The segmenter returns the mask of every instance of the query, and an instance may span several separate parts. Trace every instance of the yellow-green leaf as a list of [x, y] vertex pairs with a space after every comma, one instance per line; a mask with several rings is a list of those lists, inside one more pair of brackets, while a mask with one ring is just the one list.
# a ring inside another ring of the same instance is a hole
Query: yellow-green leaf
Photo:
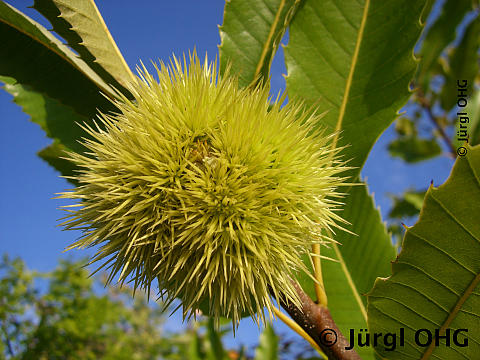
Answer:
[[50, 21], [55, 31], [66, 40], [71, 47], [78, 52], [82, 59], [101, 75], [105, 76], [104, 72], [98, 69], [98, 64], [124, 87], [128, 82], [134, 80], [134, 76], [124, 59], [102, 17], [94, 1], [92, 0], [77, 0], [73, 1], [65, 0], [35, 0], [34, 7]]

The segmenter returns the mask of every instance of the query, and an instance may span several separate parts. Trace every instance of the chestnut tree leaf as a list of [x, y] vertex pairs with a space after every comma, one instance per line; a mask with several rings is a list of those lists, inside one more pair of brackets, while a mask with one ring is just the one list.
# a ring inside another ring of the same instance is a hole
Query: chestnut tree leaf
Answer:
[[53, 99], [42, 93], [33, 90], [31, 86], [13, 82], [4, 84], [4, 89], [14, 97], [14, 102], [22, 108], [22, 111], [30, 115], [30, 120], [40, 126], [45, 132], [47, 136], [53, 139], [58, 139], [65, 147], [78, 152], [84, 151], [85, 147], [77, 141], [82, 137], [87, 135], [76, 123], [81, 123], [88, 122], [89, 118], [77, 113], [73, 108], [63, 104], [57, 100]]
[[31, 120], [41, 126], [48, 136], [54, 139], [54, 143], [40, 152], [40, 156], [64, 175], [72, 175], [74, 165], [59, 157], [65, 155], [65, 150], [81, 152], [85, 148], [77, 141], [87, 135], [76, 123], [92, 123], [98, 109], [104, 112], [114, 111], [115, 107], [102, 93], [114, 98], [115, 93], [88, 65], [41, 25], [6, 3], [0, 1], [0, 37], [5, 55], [0, 56], [0, 81], [5, 83], [4, 89], [14, 96], [14, 102], [21, 106], [23, 111], [31, 116]]
[[[398, 111], [406, 102], [410, 95], [408, 88], [417, 66], [413, 56], [413, 48], [421, 32], [420, 17], [425, 1], [408, 1], [408, 7], [404, 1], [396, 0], [387, 2], [378, 0], [346, 1], [330, 1], [306, 1], [298, 9], [289, 29], [290, 38], [285, 50], [287, 70], [287, 89], [289, 98], [303, 100], [307, 105], [315, 106], [319, 113], [327, 112], [318, 126], [336, 133], [335, 145], [347, 147], [342, 151], [343, 157], [355, 170], [349, 173], [353, 181], [357, 181], [359, 172], [377, 138], [395, 119]], [[355, 236], [339, 231], [333, 236], [341, 245], [332, 245], [331, 249], [321, 250], [321, 254], [332, 258], [337, 261], [322, 261], [322, 272], [328, 298], [328, 306], [339, 328], [347, 335], [351, 328], [359, 329], [366, 328], [366, 300], [363, 295], [370, 290], [377, 276], [385, 276], [395, 255], [395, 250], [379, 213], [364, 187], [354, 186], [343, 190], [348, 193], [341, 215], [352, 225], [347, 227]], [[372, 348], [360, 348], [359, 353], [362, 358], [373, 358]], [[305, 288], [313, 298], [312, 288]]]
[[221, 44], [219, 48], [221, 69], [222, 73], [230, 61], [232, 67], [231, 72], [239, 76], [239, 86], [246, 86], [261, 79], [268, 80], [271, 63], [283, 36], [301, 0], [231, 0], [226, 2], [224, 16], [224, 21], [220, 29]]
[[40, 158], [47, 162], [50, 166], [59, 171], [62, 176], [67, 177], [68, 181], [77, 186], [79, 183], [75, 179], [71, 178], [74, 174], [74, 171], [78, 169], [72, 162], [64, 158], [68, 152], [74, 151], [68, 148], [57, 140], [53, 140], [55, 141], [41, 150], [37, 153]]
[[[30, 115], [30, 120], [38, 125], [45, 131], [46, 135], [55, 140], [50, 145], [38, 152], [39, 156], [64, 176], [72, 176], [75, 166], [71, 161], [63, 159], [69, 151], [81, 152], [85, 151], [85, 148], [78, 140], [83, 137], [90, 137], [85, 132], [78, 124], [88, 123], [93, 125], [93, 122], [87, 117], [76, 112], [73, 108], [63, 104], [57, 100], [53, 99], [42, 93], [32, 90], [32, 86], [19, 84], [12, 78], [0, 77], [0, 80], [6, 84], [2, 87], [13, 96], [14, 102], [22, 108], [22, 111]], [[69, 179], [72, 183], [76, 184], [74, 180]]]
[[116, 108], [100, 92], [115, 97], [114, 93], [107, 84], [67, 47], [41, 25], [6, 3], [0, 1], [0, 37], [2, 44], [2, 56], [0, 56], [0, 76], [6, 76], [14, 78], [20, 84], [30, 86], [32, 90], [45, 94], [51, 98], [71, 107], [80, 114], [89, 118], [93, 118], [97, 112], [97, 108], [106, 112]]
[[[405, 345], [389, 351], [385, 350], [385, 345], [382, 341], [376, 349], [384, 359], [477, 359], [480, 347], [480, 295], [480, 223], [477, 218], [480, 211], [480, 147], [469, 148], [466, 156], [457, 158], [450, 176], [444, 184], [437, 188], [432, 186], [428, 189], [418, 222], [406, 231], [401, 252], [392, 266], [392, 275], [385, 279], [378, 279], [368, 297], [368, 324], [371, 333], [398, 333], [400, 328], [404, 329]], [[415, 340], [415, 333], [421, 329], [426, 329], [434, 334], [437, 329], [441, 335], [449, 334], [450, 346], [446, 346], [446, 339], [441, 337], [439, 346], [435, 346], [435, 340], [429, 346], [427, 331], [423, 331], [418, 334], [419, 342], [426, 345], [421, 347]], [[454, 334], [457, 329], [468, 329], [460, 333]], [[460, 346], [464, 341], [468, 341], [468, 346]]]
[[130, 81], [135, 80], [131, 71], [118, 48], [97, 7], [94, 0], [77, 0], [73, 1], [63, 0], [35, 0], [33, 7], [50, 21], [53, 27], [53, 30], [67, 41], [68, 45], [72, 47], [88, 65], [108, 83], [114, 85], [118, 88], [117, 82], [125, 86]]

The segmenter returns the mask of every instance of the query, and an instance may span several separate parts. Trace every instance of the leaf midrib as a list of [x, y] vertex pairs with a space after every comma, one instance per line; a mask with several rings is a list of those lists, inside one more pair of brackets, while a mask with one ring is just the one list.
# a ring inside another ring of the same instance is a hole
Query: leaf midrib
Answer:
[[[125, 72], [130, 78], [129, 80], [135, 82], [135, 78], [133, 74], [127, 64], [117, 45], [112, 36], [98, 8], [96, 5], [94, 0], [89, 0], [102, 29], [107, 37], [108, 40], [115, 54], [119, 60], [121, 66]], [[59, 0], [58, 2], [64, 6], [69, 8], [74, 11], [76, 11], [69, 4], [63, 1]], [[123, 79], [117, 79], [120, 81]], [[83, 42], [85, 40], [82, 38]], [[88, 49], [84, 43], [83, 47], [84, 45]], [[95, 56], [96, 60], [98, 58]]]
[[370, 0], [366, 0], [359, 29], [358, 32], [354, 51], [346, 83], [344, 95], [340, 108], [337, 123], [335, 129], [335, 133], [334, 138], [332, 142], [332, 148], [336, 147], [339, 137], [340, 131], [342, 128], [343, 120], [345, 116], [346, 108], [352, 84], [356, 66], [358, 61], [358, 57], [362, 41], [370, 4]]
[[270, 48], [273, 50], [273, 43], [271, 47], [270, 46], [276, 29], [280, 18], [281, 13], [285, 5], [286, 0], [282, 0], [277, 11], [273, 22], [268, 35], [267, 40], [263, 46], [262, 52], [255, 71], [254, 76], [254, 81], [259, 75], [261, 70], [264, 65], [265, 59]]
[[[439, 335], [444, 335], [446, 329], [448, 328], [455, 318], [465, 302], [473, 292], [473, 291], [477, 286], [480, 282], [480, 272], [472, 281], [469, 286], [466, 290], [463, 295], [457, 302], [444, 323], [439, 330]], [[422, 360], [429, 359], [432, 353], [435, 348], [435, 342], [432, 342], [425, 352], [421, 359]]]
[[[345, 90], [341, 105], [332, 143], [332, 149], [336, 148], [343, 122], [345, 116], [346, 108], [356, 67], [358, 61], [358, 57], [362, 41], [370, 4], [370, 0], [366, 0], [359, 29], [358, 32], [354, 51], [345, 87]], [[337, 245], [333, 244], [334, 249], [348, 283], [353, 293], [362, 315], [366, 323], [367, 319], [367, 313], [356, 285], [353, 280], [349, 271], [346, 263]]]
[[[463, 294], [459, 299], [451, 311], [444, 323], [439, 330], [439, 335], [444, 335], [446, 329], [448, 328], [455, 318], [463, 305], [467, 300], [473, 292], [473, 291], [480, 283], [480, 271], [474, 278]], [[432, 354], [436, 343], [432, 342], [423, 355], [421, 360], [429, 359]], [[442, 203], [435, 198], [432, 193], [432, 198], [441, 206], [443, 210], [447, 212], [461, 227], [465, 229], [464, 225], [457, 220], [450, 211], [444, 207]], [[480, 180], [477, 175], [474, 168], [471, 163], [469, 158], [467, 158], [467, 163], [470, 170], [472, 172], [478, 186], [480, 187]], [[478, 240], [470, 231], [466, 231], [475, 239]]]
[[334, 249], [335, 253], [343, 271], [346, 278], [347, 278], [347, 282], [351, 288], [355, 299], [358, 304], [359, 308], [366, 323], [367, 321], [367, 313], [357, 288], [352, 278], [345, 261], [336, 243], [333, 243], [332, 246]]

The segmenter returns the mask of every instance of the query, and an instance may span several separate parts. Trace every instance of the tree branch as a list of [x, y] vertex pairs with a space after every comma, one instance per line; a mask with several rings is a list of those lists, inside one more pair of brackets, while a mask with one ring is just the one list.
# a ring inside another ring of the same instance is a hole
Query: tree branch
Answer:
[[443, 139], [447, 145], [451, 154], [454, 158], [458, 155], [455, 148], [451, 140], [446, 133], [444, 129], [440, 124], [437, 119], [434, 115], [432, 111], [431, 106], [429, 102], [421, 93], [417, 95], [419, 103], [426, 112], [430, 120], [438, 131]]
[[301, 288], [297, 283], [293, 283], [303, 305], [301, 310], [291, 303], [283, 300], [279, 301], [284, 309], [310, 336], [328, 357], [329, 359], [344, 360], [360, 360], [359, 355], [353, 350], [345, 350], [351, 344], [342, 334], [336, 325], [328, 309], [324, 306], [315, 304], [312, 300]]

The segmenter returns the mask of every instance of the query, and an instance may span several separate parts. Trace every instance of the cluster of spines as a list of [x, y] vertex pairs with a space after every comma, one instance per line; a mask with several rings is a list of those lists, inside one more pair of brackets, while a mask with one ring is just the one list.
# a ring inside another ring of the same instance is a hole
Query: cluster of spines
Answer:
[[244, 312], [264, 321], [264, 308], [272, 315], [271, 296], [298, 303], [298, 297], [291, 283], [297, 271], [308, 271], [301, 258], [308, 253], [312, 244], [328, 241], [321, 231], [337, 226], [341, 219], [337, 214], [336, 188], [344, 184], [344, 179], [338, 175], [346, 166], [334, 158], [337, 151], [328, 146], [332, 138], [315, 129], [320, 117], [303, 112], [301, 104], [290, 102], [282, 107], [282, 98], [271, 104], [267, 89], [258, 86], [254, 89], [239, 89], [235, 77], [217, 75], [216, 63], [201, 65], [194, 54], [188, 67], [185, 58], [183, 67], [175, 57], [170, 67], [156, 66], [158, 81], [143, 66], [138, 81], [129, 88], [135, 100], [124, 98], [115, 102], [120, 112], [114, 115], [101, 115], [97, 128], [84, 127], [91, 138], [83, 141], [89, 152], [85, 154], [70, 154], [70, 159], [81, 168], [75, 178], [81, 185], [59, 197], [82, 200], [70, 212], [63, 224], [66, 229], [80, 229], [85, 233], [71, 248], [101, 245], [92, 261], [103, 261], [110, 269], [110, 281], [118, 274], [121, 281], [130, 278], [135, 286], [148, 289], [156, 278], [168, 302], [177, 297], [181, 299], [185, 315], [209, 302], [209, 313], [217, 318], [227, 315], [236, 325]]

